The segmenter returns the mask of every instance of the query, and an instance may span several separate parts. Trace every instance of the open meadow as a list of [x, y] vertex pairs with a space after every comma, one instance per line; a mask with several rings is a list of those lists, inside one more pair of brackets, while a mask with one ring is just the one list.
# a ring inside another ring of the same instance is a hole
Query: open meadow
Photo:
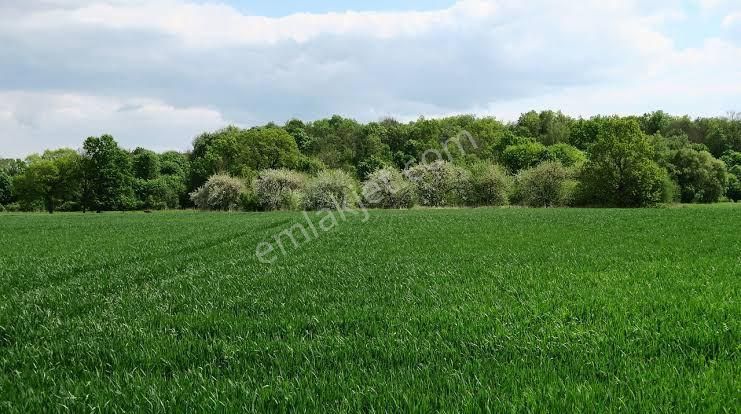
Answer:
[[[468, 411], [731, 412], [738, 410], [741, 385], [741, 204], [648, 209], [429, 209], [372, 211], [340, 218], [330, 231], [315, 231], [297, 248], [284, 237], [283, 254], [274, 236], [307, 218], [301, 212], [245, 213], [180, 212], [77, 214], [0, 214], [0, 411], [30, 412], [71, 410], [77, 412], [229, 410], [274, 411]], [[255, 254], [266, 241], [272, 247], [271, 265]]]

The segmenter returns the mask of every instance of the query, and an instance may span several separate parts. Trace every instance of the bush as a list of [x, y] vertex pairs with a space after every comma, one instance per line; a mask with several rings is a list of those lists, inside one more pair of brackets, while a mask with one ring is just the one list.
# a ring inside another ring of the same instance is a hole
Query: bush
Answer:
[[272, 169], [262, 171], [254, 182], [253, 186], [255, 198], [259, 207], [265, 210], [294, 210], [300, 208], [303, 195], [303, 190], [306, 184], [307, 178], [304, 174], [289, 170], [283, 169], [276, 170]]
[[347, 173], [341, 170], [325, 170], [320, 173], [309, 181], [306, 187], [303, 203], [304, 208], [308, 210], [315, 210], [345, 208], [353, 207], [357, 201], [356, 185], [354, 179]]
[[523, 205], [534, 207], [562, 207], [572, 205], [577, 191], [578, 183], [574, 178], [573, 172], [566, 168], [559, 162], [547, 161], [533, 168], [523, 171], [517, 176], [516, 183], [516, 200]]
[[472, 206], [495, 206], [506, 205], [509, 200], [509, 194], [511, 189], [512, 181], [505, 171], [501, 166], [487, 162], [480, 162], [471, 166], [470, 171], [470, 181], [469, 194], [467, 198], [467, 203]]
[[416, 199], [415, 186], [402, 174], [394, 168], [388, 167], [376, 171], [370, 174], [363, 186], [362, 191], [364, 202], [368, 207], [393, 209], [410, 208], [414, 206]]
[[220, 174], [210, 177], [204, 185], [190, 195], [191, 199], [197, 208], [204, 210], [211, 210], [230, 211], [236, 209], [240, 203], [241, 197], [244, 190], [244, 186], [241, 180], [227, 175]]
[[414, 184], [420, 203], [424, 206], [438, 207], [439, 206], [454, 205], [466, 202], [466, 198], [470, 192], [470, 173], [464, 169], [456, 166], [449, 162], [439, 160], [428, 164], [419, 164], [404, 171], [404, 175]]

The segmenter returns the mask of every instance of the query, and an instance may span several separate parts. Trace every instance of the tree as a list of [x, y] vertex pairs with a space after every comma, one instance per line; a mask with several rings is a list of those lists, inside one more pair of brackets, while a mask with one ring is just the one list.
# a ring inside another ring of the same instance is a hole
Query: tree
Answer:
[[640, 119], [640, 126], [644, 133], [648, 135], [653, 135], [659, 133], [668, 129], [671, 124], [672, 117], [663, 111], [656, 111], [644, 114]]
[[151, 180], [157, 178], [160, 174], [160, 160], [158, 155], [152, 151], [141, 148], [137, 148], [132, 154], [132, 166], [134, 177], [138, 179], [147, 180]]
[[106, 210], [123, 210], [132, 208], [135, 202], [133, 190], [133, 177], [130, 159], [127, 153], [120, 148], [112, 136], [104, 135], [100, 137], [90, 137], [83, 143], [83, 168], [84, 182], [83, 209], [93, 209], [99, 212]]
[[235, 126], [229, 126], [215, 132], [202, 134], [193, 141], [193, 149], [190, 159], [190, 189], [201, 187], [212, 175], [219, 173], [225, 173], [236, 176], [241, 174], [243, 168], [238, 158], [240, 151], [238, 140], [245, 131]]
[[[294, 168], [298, 166], [301, 154], [293, 137], [282, 128], [272, 127], [254, 128], [239, 134], [237, 143], [238, 149], [238, 162], [242, 170], [247, 168], [253, 171], [258, 171], [266, 169]], [[244, 176], [243, 170], [239, 175]]]
[[12, 181], [9, 175], [4, 172], [5, 171], [0, 171], [0, 205], [4, 205], [10, 203], [12, 200], [13, 189], [12, 185]]
[[40, 202], [49, 213], [53, 213], [60, 205], [66, 202], [75, 202], [79, 200], [81, 185], [81, 160], [78, 153], [70, 149], [61, 149], [52, 151], [46, 151], [42, 156], [34, 155], [29, 157], [26, 162], [27, 166], [22, 174], [15, 176], [13, 186], [19, 200], [25, 209], [32, 209], [35, 203]]
[[679, 186], [681, 201], [685, 203], [700, 202], [706, 203], [717, 202], [724, 193], [727, 186], [726, 167], [723, 162], [714, 158], [710, 153], [703, 151], [697, 151], [690, 148], [683, 148], [674, 152], [670, 159], [670, 173]]
[[511, 173], [516, 173], [524, 169], [533, 167], [548, 159], [549, 155], [547, 148], [543, 144], [535, 142], [530, 142], [522, 144], [510, 146], [505, 149], [502, 155], [502, 162]]
[[580, 164], [586, 161], [587, 158], [584, 152], [583, 152], [577, 148], [565, 143], [560, 143], [547, 147], [547, 158], [552, 161], [559, 161], [563, 166], [569, 167]]
[[652, 149], [647, 137], [643, 134], [637, 121], [617, 118], [611, 118], [603, 124], [597, 138], [597, 142], [592, 146], [589, 160], [584, 169], [583, 180], [586, 200], [592, 203], [622, 207], [637, 207], [653, 205], [666, 200], [666, 182], [668, 178], [667, 172], [651, 159]]

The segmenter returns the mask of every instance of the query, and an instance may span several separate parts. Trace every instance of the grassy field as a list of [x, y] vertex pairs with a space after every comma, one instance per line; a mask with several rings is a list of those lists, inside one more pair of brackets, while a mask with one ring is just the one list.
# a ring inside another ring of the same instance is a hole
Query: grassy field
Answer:
[[175, 411], [243, 409], [261, 411], [513, 411], [738, 412], [741, 389], [741, 207], [719, 206], [635, 210], [517, 209], [371, 211], [368, 223], [355, 216], [268, 265], [257, 260], [255, 246], [304, 218], [300, 213], [216, 214], [191, 212], [54, 215], [0, 215], [0, 411]]

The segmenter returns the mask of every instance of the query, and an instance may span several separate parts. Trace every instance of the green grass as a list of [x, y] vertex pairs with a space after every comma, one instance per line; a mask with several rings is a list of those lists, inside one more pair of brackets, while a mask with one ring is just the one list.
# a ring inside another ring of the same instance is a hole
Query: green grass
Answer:
[[0, 412], [75, 411], [356, 411], [511, 411], [738, 412], [741, 389], [741, 305], [741, 208], [729, 206], [634, 210], [520, 209], [372, 211], [369, 223], [355, 217], [268, 266], [255, 258], [256, 245], [303, 218], [300, 213], [212, 214], [191, 212], [66, 215], [0, 215]]

